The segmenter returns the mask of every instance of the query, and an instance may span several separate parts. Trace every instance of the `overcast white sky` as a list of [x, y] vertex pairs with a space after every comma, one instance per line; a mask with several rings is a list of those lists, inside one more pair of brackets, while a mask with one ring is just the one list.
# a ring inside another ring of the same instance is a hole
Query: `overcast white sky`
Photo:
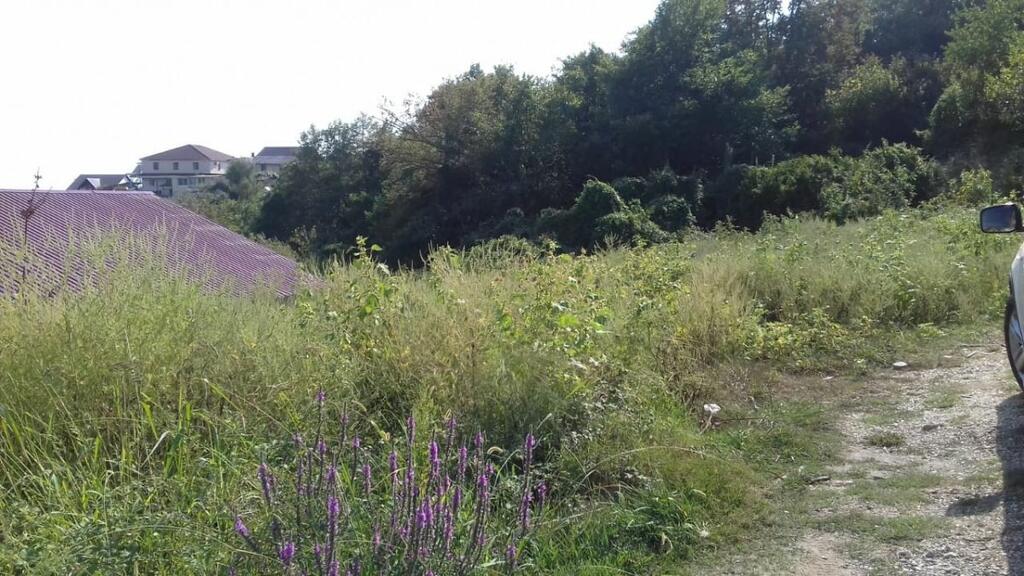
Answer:
[[291, 145], [304, 128], [375, 111], [385, 97], [399, 103], [410, 93], [424, 95], [443, 78], [459, 74], [476, 61], [488, 69], [496, 64], [513, 64], [519, 71], [548, 76], [561, 58], [585, 49], [592, 42], [608, 50], [618, 50], [625, 37], [652, 17], [659, 0], [179, 0], [174, 2], [133, 0], [0, 0], [0, 181], [0, 188], [30, 188], [37, 167], [47, 188], [62, 189], [80, 172], [114, 173], [132, 171], [139, 157], [188, 143], [206, 145], [232, 155], [248, 155], [266, 145]]

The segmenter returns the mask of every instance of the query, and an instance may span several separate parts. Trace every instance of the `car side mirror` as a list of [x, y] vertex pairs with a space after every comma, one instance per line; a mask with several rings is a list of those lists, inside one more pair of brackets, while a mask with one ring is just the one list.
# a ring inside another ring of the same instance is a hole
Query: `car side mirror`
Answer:
[[981, 230], [986, 233], [1008, 233], [1024, 231], [1024, 224], [1020, 208], [1015, 203], [1006, 204], [988, 207], [982, 210], [980, 216], [980, 220]]

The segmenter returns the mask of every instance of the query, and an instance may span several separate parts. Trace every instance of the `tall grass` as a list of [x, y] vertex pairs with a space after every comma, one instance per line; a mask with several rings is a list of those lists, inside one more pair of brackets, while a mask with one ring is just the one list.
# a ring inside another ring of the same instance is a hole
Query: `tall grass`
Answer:
[[527, 551], [526, 571], [577, 574], [583, 565], [640, 571], [657, 557], [682, 559], [706, 538], [742, 529], [758, 508], [759, 450], [809, 452], [786, 430], [758, 431], [738, 442], [731, 431], [700, 434], [700, 405], [736, 393], [719, 386], [715, 374], [722, 369], [839, 370], [881, 360], [896, 334], [927, 328], [932, 331], [994, 318], [1006, 293], [1006, 272], [1017, 240], [976, 233], [976, 212], [950, 210], [895, 214], [841, 227], [818, 220], [789, 219], [772, 222], [756, 235], [723, 229], [679, 243], [648, 248], [618, 248], [587, 256], [527, 255], [515, 250], [436, 251], [424, 272], [393, 272], [374, 262], [370, 250], [324, 273], [323, 286], [284, 302], [265, 295], [242, 299], [200, 288], [153, 265], [116, 266], [78, 293], [30, 288], [0, 303], [0, 572], [32, 574], [83, 573], [217, 573], [240, 548], [231, 533], [234, 515], [257, 495], [256, 466], [310, 419], [309, 400], [321, 387], [332, 401], [359, 411], [363, 437], [385, 444], [400, 433], [407, 414], [437, 424], [450, 415], [486, 432], [496, 454], [513, 451], [528, 432], [542, 437], [537, 471], [552, 487], [552, 508]]

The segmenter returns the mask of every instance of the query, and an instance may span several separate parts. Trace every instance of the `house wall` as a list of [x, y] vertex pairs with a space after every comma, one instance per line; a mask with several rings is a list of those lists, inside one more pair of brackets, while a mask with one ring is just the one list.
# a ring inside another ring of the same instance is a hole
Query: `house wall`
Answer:
[[[188, 160], [178, 160], [178, 170], [174, 169], [174, 160], [162, 160], [160, 161], [141, 161], [140, 164], [138, 174], [144, 176], [148, 174], [181, 174], [185, 175], [194, 174], [222, 174], [226, 171], [229, 161], [214, 162], [210, 161], [198, 161], [198, 169], [194, 168], [194, 161]], [[154, 162], [158, 163], [158, 167], [154, 169]]]
[[[198, 170], [192, 160], [178, 160], [178, 170], [174, 169], [174, 160], [162, 160], [158, 161], [141, 161], [137, 173], [142, 179], [142, 189], [156, 193], [162, 196], [172, 196], [196, 191], [211, 185], [219, 180], [225, 172], [230, 161], [198, 161]], [[154, 162], [159, 163], [154, 169]]]

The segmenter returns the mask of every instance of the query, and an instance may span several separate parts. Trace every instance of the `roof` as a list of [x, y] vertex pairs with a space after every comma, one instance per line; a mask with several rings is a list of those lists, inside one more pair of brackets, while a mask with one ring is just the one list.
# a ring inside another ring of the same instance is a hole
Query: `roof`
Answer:
[[84, 239], [111, 234], [133, 240], [125, 243], [131, 259], [144, 258], [157, 247], [167, 254], [165, 265], [169, 272], [181, 270], [190, 278], [214, 289], [227, 288], [238, 294], [252, 294], [265, 285], [281, 296], [290, 296], [306, 278], [296, 262], [202, 217], [175, 203], [146, 192], [127, 191], [113, 192], [75, 191], [38, 192], [19, 190], [0, 190], [0, 293], [16, 290], [20, 278], [12, 277], [12, 272], [21, 266], [14, 259], [19, 251], [2, 246], [22, 246], [24, 221], [22, 214], [35, 196], [37, 209], [29, 220], [27, 244], [31, 273], [58, 289], [64, 277], [71, 290], [79, 290], [95, 276], [82, 259], [72, 255]]
[[264, 156], [296, 157], [300, 149], [301, 148], [296, 146], [288, 147], [280, 147], [269, 146], [264, 148], [256, 155], [257, 157]]
[[234, 159], [234, 157], [204, 146], [188, 144], [187, 145], [158, 153], [141, 159], [143, 161], [200, 161], [204, 160], [211, 161], [229, 161]]
[[120, 174], [81, 174], [68, 186], [68, 190], [79, 190], [84, 188], [98, 190], [112, 190], [118, 185], [127, 183], [126, 174], [122, 173]]

